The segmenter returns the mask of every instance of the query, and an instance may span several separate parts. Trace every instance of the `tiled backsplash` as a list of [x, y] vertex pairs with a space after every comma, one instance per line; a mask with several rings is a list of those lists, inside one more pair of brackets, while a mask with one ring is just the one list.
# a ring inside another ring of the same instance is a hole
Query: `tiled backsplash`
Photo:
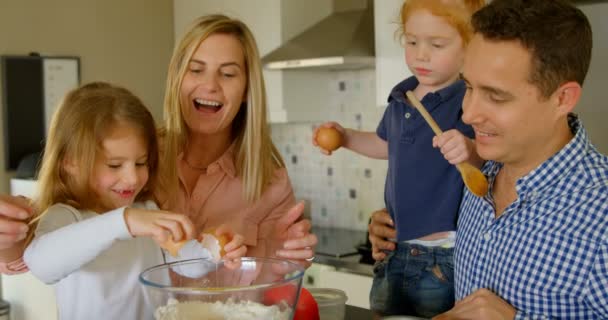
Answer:
[[[310, 201], [310, 209], [313, 225], [366, 230], [369, 217], [372, 212], [384, 207], [383, 194], [388, 161], [372, 159], [356, 154], [350, 150], [340, 149], [329, 156], [320, 153], [318, 149], [312, 145], [312, 135], [314, 128], [321, 123], [290, 123], [288, 124], [273, 124], [272, 129], [273, 139], [285, 160], [297, 199], [306, 199]], [[336, 121], [345, 127], [368, 131], [375, 131], [385, 109], [375, 107], [375, 74], [373, 68], [355, 71], [339, 71], [332, 74], [330, 105], [326, 108], [327, 121]]]

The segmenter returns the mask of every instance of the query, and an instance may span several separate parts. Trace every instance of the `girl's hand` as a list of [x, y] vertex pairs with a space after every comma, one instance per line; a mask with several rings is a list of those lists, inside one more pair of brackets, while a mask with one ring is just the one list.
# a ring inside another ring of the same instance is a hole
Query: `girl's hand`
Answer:
[[195, 230], [194, 226], [190, 219], [184, 215], [160, 210], [152, 210], [136, 208], [126, 208], [124, 216], [128, 229], [132, 236], [137, 237], [144, 236], [153, 238], [159, 245], [163, 244], [169, 239], [176, 241], [186, 240], [194, 238]]
[[222, 235], [226, 237], [228, 241], [223, 248], [225, 252], [224, 259], [229, 260], [237, 259], [243, 257], [247, 253], [247, 248], [244, 244], [244, 238], [242, 235], [234, 233], [231, 227], [225, 224], [221, 224], [215, 231], [214, 234], [219, 239]]
[[439, 148], [445, 159], [451, 164], [455, 165], [462, 162], [468, 161], [475, 156], [475, 147], [473, 141], [455, 129], [451, 129], [442, 133], [442, 134], [433, 138], [433, 147]]
[[[324, 149], [325, 148], [321, 147], [317, 141], [317, 136], [320, 128], [333, 128], [337, 130], [341, 135], [343, 140], [346, 138], [346, 129], [336, 122], [325, 122], [314, 129], [312, 139], [312, 144], [317, 147], [318, 147], [321, 152], [326, 155], [331, 155], [332, 151]], [[345, 141], [342, 141], [342, 145], [344, 145]]]

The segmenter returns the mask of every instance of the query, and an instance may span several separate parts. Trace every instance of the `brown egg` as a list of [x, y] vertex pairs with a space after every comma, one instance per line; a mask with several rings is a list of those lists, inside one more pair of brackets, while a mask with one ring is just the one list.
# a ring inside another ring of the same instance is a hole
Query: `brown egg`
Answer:
[[333, 151], [339, 148], [342, 144], [342, 135], [337, 129], [333, 128], [322, 127], [317, 131], [316, 141], [319, 146], [324, 149], [328, 151]]
[[[201, 247], [207, 249], [211, 254], [214, 261], [219, 261], [226, 253], [224, 247], [229, 241], [228, 237], [223, 234], [219, 236], [215, 235], [215, 229], [211, 229], [202, 233], [202, 239], [195, 239], [200, 242]], [[186, 244], [187, 240], [176, 241], [169, 239], [160, 245], [160, 246], [168, 252], [174, 257], [179, 257], [179, 252], [182, 247]]]
[[179, 251], [184, 245], [187, 241], [188, 240], [175, 241], [170, 238], [169, 239], [160, 245], [160, 247], [166, 250], [174, 257], [178, 257], [179, 253]]
[[209, 250], [211, 254], [214, 261], [217, 262], [226, 254], [224, 247], [229, 242], [227, 236], [223, 234], [219, 236], [215, 235], [215, 229], [211, 229], [203, 232], [203, 238], [201, 242], [201, 246]]

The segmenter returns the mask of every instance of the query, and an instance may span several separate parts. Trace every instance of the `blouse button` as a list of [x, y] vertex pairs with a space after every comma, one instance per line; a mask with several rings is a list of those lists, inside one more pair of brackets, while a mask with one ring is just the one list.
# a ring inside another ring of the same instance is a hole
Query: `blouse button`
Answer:
[[411, 114], [408, 112], [405, 113], [405, 118], [408, 119], [411, 117]]
[[487, 233], [485, 233], [484, 236], [483, 236], [486, 241], [489, 241], [491, 238], [491, 236], [489, 232]]

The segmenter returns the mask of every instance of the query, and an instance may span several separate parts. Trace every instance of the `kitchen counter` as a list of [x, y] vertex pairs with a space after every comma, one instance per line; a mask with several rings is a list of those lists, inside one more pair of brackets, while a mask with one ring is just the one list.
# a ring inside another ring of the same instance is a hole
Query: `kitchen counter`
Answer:
[[[344, 291], [348, 297], [347, 304], [365, 309], [369, 309], [369, 294], [372, 284], [373, 265], [360, 263], [361, 256], [358, 249], [360, 245], [365, 244], [367, 236], [366, 231], [353, 230], [338, 228], [324, 228], [316, 226], [312, 231], [318, 237], [319, 241], [315, 249], [315, 259], [312, 267], [307, 270], [304, 280], [304, 286], [323, 288], [334, 288]], [[351, 309], [356, 313], [361, 310]], [[370, 317], [365, 316], [361, 319], [369, 319]]]
[[373, 275], [373, 266], [368, 264], [364, 264], [359, 262], [360, 256], [358, 254], [346, 257], [338, 258], [326, 256], [327, 255], [316, 254], [314, 262], [317, 263], [331, 266], [336, 268], [337, 271], [342, 271], [355, 274], [372, 277]]
[[373, 265], [360, 263], [361, 256], [357, 250], [357, 246], [366, 243], [367, 235], [365, 231], [354, 230], [339, 228], [331, 228], [314, 226], [311, 231], [316, 235], [319, 241], [315, 249], [315, 258], [314, 262], [335, 267], [337, 271], [342, 271], [367, 276], [373, 276]]
[[365, 320], [372, 319], [373, 314], [370, 310], [354, 306], [349, 305], [347, 304], [345, 308], [345, 315], [344, 319], [347, 320]]

